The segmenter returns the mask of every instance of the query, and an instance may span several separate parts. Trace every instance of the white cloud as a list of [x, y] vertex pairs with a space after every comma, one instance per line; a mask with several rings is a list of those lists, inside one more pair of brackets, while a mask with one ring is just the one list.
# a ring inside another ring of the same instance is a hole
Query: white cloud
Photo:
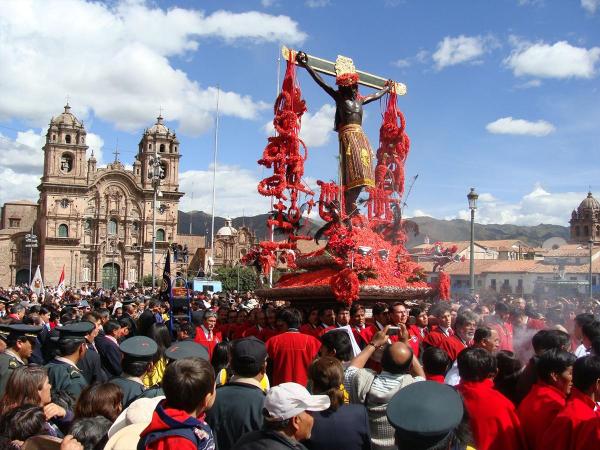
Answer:
[[[270, 199], [259, 194], [257, 188], [259, 177], [252, 171], [235, 166], [230, 166], [217, 164], [215, 215], [237, 217], [243, 214], [250, 215], [263, 214], [268, 212], [270, 208]], [[201, 210], [210, 214], [212, 205], [213, 168], [212, 164], [207, 170], [196, 170], [184, 171], [179, 174], [180, 190], [186, 194], [180, 201], [179, 209], [183, 211]]]
[[406, 58], [407, 59], [399, 59], [393, 62], [392, 64], [397, 67], [400, 68], [406, 68], [410, 66], [411, 64], [410, 59]]
[[525, 89], [541, 87], [542, 83], [541, 81], [542, 80], [534, 79], [518, 85], [517, 84], [516, 88], [521, 89]]
[[483, 202], [492, 202], [496, 201], [496, 198], [490, 193], [481, 193], [483, 194], [479, 194], [478, 201]]
[[[513, 224], [533, 226], [543, 223], [567, 226], [570, 217], [570, 213], [587, 195], [582, 192], [575, 192], [553, 193], [546, 191], [540, 184], [536, 184], [531, 192], [527, 194], [515, 203], [505, 202], [498, 200], [487, 202], [479, 202], [476, 214], [476, 222], [487, 224]], [[458, 218], [470, 221], [470, 211], [467, 209], [459, 211]]]
[[[0, 134], [0, 170], [4, 170], [8, 169], [20, 175], [34, 175], [39, 179], [43, 171], [44, 157], [42, 148], [45, 144], [45, 130], [35, 131], [29, 128], [29, 130], [17, 133], [16, 139], [11, 139]], [[104, 142], [98, 135], [88, 132], [86, 137], [88, 146], [87, 157], [91, 156], [92, 149], [97, 160], [102, 165], [102, 149]]]
[[412, 217], [432, 217], [432, 215], [423, 210], [419, 209], [417, 209], [409, 216]]
[[[333, 130], [335, 114], [335, 107], [326, 103], [314, 114], [307, 112], [303, 115], [300, 134], [300, 137], [309, 149], [312, 147], [320, 147], [326, 145], [334, 134]], [[274, 129], [272, 121], [265, 124], [263, 128], [267, 135], [273, 135]]]
[[[163, 9], [143, 0], [122, 0], [108, 3], [67, 0], [55, 1], [34, 0], [4, 2], [0, 11], [0, 27], [2, 34], [0, 41], [0, 83], [3, 87], [3, 96], [0, 105], [0, 120], [21, 119], [41, 128], [64, 102], [66, 95], [70, 96], [74, 113], [84, 120], [92, 114], [114, 124], [118, 129], [135, 130], [148, 125], [159, 105], [165, 107], [165, 118], [179, 122], [178, 131], [195, 135], [212, 127], [216, 88], [203, 86], [172, 64], [171, 59], [178, 57], [194, 58], [201, 39], [216, 38], [232, 44], [241, 41], [253, 43], [272, 42], [301, 43], [307, 36], [293, 19], [283, 15], [276, 16], [254, 11], [238, 13], [217, 11], [209, 15], [197, 10], [178, 8]], [[224, 89], [221, 95], [221, 114], [254, 120], [266, 105], [247, 96]]]
[[436, 52], [432, 56], [438, 70], [450, 66], [468, 62], [477, 61], [488, 49], [488, 39], [481, 36], [476, 36], [472, 37], [461, 35], [457, 37], [445, 37], [439, 44]]
[[10, 168], [6, 167], [0, 167], [0, 178], [2, 181], [2, 187], [0, 190], [0, 205], [3, 205], [6, 201], [27, 200], [35, 202], [38, 200], [39, 194], [37, 187], [40, 183], [40, 173], [34, 174], [17, 172]]
[[581, 0], [581, 5], [588, 13], [593, 14], [599, 9], [600, 9], [600, 0]]
[[505, 117], [497, 120], [486, 125], [486, 130], [493, 134], [529, 135], [538, 137], [547, 135], [555, 131], [555, 127], [547, 121], [541, 120], [534, 122], [521, 119], [514, 119], [511, 117]]
[[513, 37], [511, 41], [515, 47], [510, 56], [503, 62], [512, 69], [515, 76], [531, 76], [543, 78], [592, 78], [596, 73], [596, 64], [600, 59], [600, 47], [586, 48], [572, 46], [567, 41], [560, 41], [553, 44], [525, 42]]
[[307, 7], [312, 8], [319, 8], [324, 7], [330, 5], [330, 0], [306, 0], [305, 3]]

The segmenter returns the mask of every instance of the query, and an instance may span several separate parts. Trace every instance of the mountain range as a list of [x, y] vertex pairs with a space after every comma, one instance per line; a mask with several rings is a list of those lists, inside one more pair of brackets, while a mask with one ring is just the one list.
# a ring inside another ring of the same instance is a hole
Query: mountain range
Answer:
[[[569, 228], [564, 226], [547, 224], [542, 224], [534, 226], [524, 226], [505, 224], [481, 224], [475, 223], [475, 240], [518, 239], [532, 246], [540, 246], [547, 239], [554, 237], [560, 237], [569, 240]], [[445, 220], [428, 217], [418, 217], [410, 219], [419, 226], [419, 235], [415, 236], [410, 235], [407, 248], [422, 243], [427, 236], [431, 242], [440, 241], [465, 241], [470, 239], [470, 222], [462, 219]], [[192, 234], [203, 234], [210, 237], [211, 229], [211, 215], [201, 211], [182, 212], [178, 211], [178, 234], [190, 234], [190, 222]], [[253, 216], [232, 218], [232, 223], [235, 228], [245, 226], [254, 231], [259, 240], [268, 239], [269, 233], [266, 223], [269, 215], [267, 214]], [[312, 234], [324, 223], [319, 221], [309, 220], [304, 228]], [[215, 234], [225, 223], [225, 218], [215, 216]]]

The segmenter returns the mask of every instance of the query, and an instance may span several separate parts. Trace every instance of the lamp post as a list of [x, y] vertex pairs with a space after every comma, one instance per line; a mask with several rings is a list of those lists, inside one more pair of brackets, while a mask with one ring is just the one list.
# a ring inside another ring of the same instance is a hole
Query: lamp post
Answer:
[[475, 286], [474, 263], [474, 229], [475, 211], [477, 208], [477, 203], [478, 195], [475, 191], [475, 188], [471, 188], [471, 189], [467, 196], [468, 200], [469, 208], [471, 213], [470, 232], [470, 269], [469, 267], [470, 281], [469, 292], [472, 298], [475, 293]]
[[150, 161], [152, 169], [151, 174], [151, 181], [153, 189], [152, 218], [152, 259], [151, 263], [152, 283], [152, 289], [156, 288], [155, 264], [156, 254], [156, 220], [157, 198], [160, 184], [161, 174], [161, 164], [160, 157], [157, 153], [156, 143], [154, 146], [154, 154]]
[[592, 276], [592, 266], [593, 250], [593, 246], [594, 242], [591, 238], [589, 241], [589, 296], [590, 300], [593, 299], [593, 295]]

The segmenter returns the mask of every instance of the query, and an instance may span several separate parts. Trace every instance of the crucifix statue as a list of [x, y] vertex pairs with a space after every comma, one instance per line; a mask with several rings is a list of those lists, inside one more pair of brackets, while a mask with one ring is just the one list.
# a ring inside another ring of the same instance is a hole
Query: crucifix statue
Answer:
[[[335, 100], [336, 105], [335, 124], [334, 129], [338, 133], [340, 157], [340, 181], [344, 191], [344, 210], [350, 213], [357, 210], [356, 200], [364, 187], [375, 187], [375, 182], [373, 162], [373, 152], [366, 136], [362, 128], [363, 110], [364, 105], [380, 98], [394, 88], [397, 94], [402, 95], [406, 93], [406, 87], [402, 84], [370, 74], [356, 70], [352, 59], [339, 55], [335, 63], [311, 56], [301, 51], [296, 53], [293, 59], [300, 67], [304, 67], [318, 85]], [[358, 95], [358, 83], [378, 89], [376, 93], [363, 97]], [[337, 89], [329, 86], [317, 72], [334, 75], [336, 79]], [[289, 58], [291, 50], [284, 48], [283, 54]]]

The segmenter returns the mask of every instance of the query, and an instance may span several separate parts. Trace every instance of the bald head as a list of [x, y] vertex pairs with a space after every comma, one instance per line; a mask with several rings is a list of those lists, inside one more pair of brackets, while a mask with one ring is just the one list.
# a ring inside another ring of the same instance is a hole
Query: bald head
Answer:
[[402, 342], [398, 342], [386, 345], [384, 348], [381, 362], [383, 370], [395, 374], [400, 374], [409, 373], [413, 358], [413, 352], [410, 346]]

